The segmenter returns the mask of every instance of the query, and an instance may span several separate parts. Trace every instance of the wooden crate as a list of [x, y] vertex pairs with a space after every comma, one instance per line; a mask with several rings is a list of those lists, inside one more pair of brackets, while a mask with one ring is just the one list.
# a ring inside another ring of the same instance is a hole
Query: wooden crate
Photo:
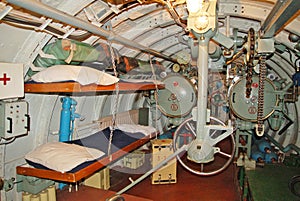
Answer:
[[[177, 181], [177, 164], [176, 157], [167, 163], [162, 167], [152, 174], [152, 184], [165, 184], [176, 183]], [[164, 160], [170, 155], [173, 154], [173, 150], [172, 141], [171, 139], [156, 139], [151, 141], [152, 145], [152, 166], [154, 167]]]
[[106, 190], [110, 188], [110, 181], [109, 168], [105, 168], [100, 171], [94, 174], [90, 177], [88, 178], [84, 181], [84, 185], [97, 188]]
[[145, 160], [145, 153], [141, 151], [137, 150], [130, 153], [123, 158], [123, 166], [131, 169], [136, 169], [140, 167], [144, 164]]

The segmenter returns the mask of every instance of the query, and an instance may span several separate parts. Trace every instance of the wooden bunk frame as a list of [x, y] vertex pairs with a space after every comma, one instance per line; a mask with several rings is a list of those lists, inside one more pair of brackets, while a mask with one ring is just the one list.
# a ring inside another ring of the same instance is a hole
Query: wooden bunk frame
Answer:
[[130, 152], [134, 150], [148, 142], [157, 135], [153, 132], [152, 134], [144, 137], [145, 138], [140, 139], [118, 151], [112, 154], [111, 161], [109, 156], [102, 158], [88, 166], [76, 172], [72, 173], [67, 172], [65, 173], [57, 172], [59, 171], [40, 169], [36, 168], [27, 166], [17, 166], [17, 174], [27, 176], [31, 176], [58, 181], [71, 183], [75, 183], [81, 181], [81, 180], [90, 176], [94, 173], [96, 172], [125, 155]]
[[[90, 85], [81, 85], [77, 82], [59, 82], [55, 83], [25, 83], [24, 86], [24, 92], [27, 93], [42, 93], [40, 94], [58, 93], [56, 94], [62, 93], [66, 94], [67, 93], [100, 93], [111, 92], [115, 90], [116, 88], [116, 84], [109, 85], [103, 86], [105, 85], [88, 84]], [[117, 84], [119, 84], [119, 90], [122, 91], [127, 92], [140, 91], [155, 90], [156, 88], [155, 84], [152, 82], [148, 82], [146, 79], [145, 82], [127, 82], [121, 81]], [[157, 88], [159, 89], [163, 89], [164, 88], [164, 84], [157, 84]]]
[[[28, 166], [28, 165], [17, 166], [16, 169], [17, 174], [27, 176], [31, 176], [40, 178], [53, 180], [62, 182], [75, 183], [81, 181], [81, 180], [90, 176], [96, 172], [130, 152], [145, 144], [157, 135], [157, 133], [153, 133], [146, 136], [115, 152], [109, 156], [102, 158], [88, 166], [83, 168], [78, 171], [73, 173], [69, 172], [64, 173], [52, 170], [40, 169]], [[59, 83], [24, 83], [25, 93], [52, 94], [67, 94], [71, 93], [74, 94], [85, 95], [88, 93], [92, 93], [96, 94], [109, 92], [113, 92], [116, 88], [116, 84], [105, 86], [93, 84], [83, 86], [76, 82], [63, 82]], [[125, 92], [146, 91], [164, 88], [164, 84], [160, 84], [156, 85], [152, 82], [148, 82], [147, 80], [144, 82], [119, 82], [119, 91]], [[117, 123], [123, 123], [124, 119], [130, 120], [130, 122], [125, 122], [128, 123], [139, 124], [140, 117], [135, 112], [129, 111], [126, 117], [126, 112], [117, 115]], [[105, 117], [99, 121], [99, 126], [103, 128], [109, 126], [112, 117]]]
[[[16, 171], [17, 169], [17, 174], [27, 176], [31, 176], [58, 181], [71, 183], [75, 183], [81, 181], [81, 180], [90, 176], [94, 173], [98, 171], [106, 166], [111, 163], [119, 159], [123, 156], [132, 151], [145, 144], [157, 135], [157, 133], [152, 133], [146, 136], [115, 152], [110, 156], [106, 156], [87, 166], [73, 173], [69, 172], [64, 173], [52, 170], [34, 168], [27, 165], [21, 166], [17, 166]], [[134, 124], [140, 124], [141, 120], [141, 116], [145, 116], [145, 113], [148, 113], [148, 110], [144, 108], [141, 109], [133, 110], [126, 112], [118, 113], [116, 117], [116, 123], [119, 124], [123, 123]], [[99, 130], [103, 129], [111, 125], [111, 120], [112, 120], [111, 116], [107, 116], [102, 118], [96, 122], [99, 126]]]

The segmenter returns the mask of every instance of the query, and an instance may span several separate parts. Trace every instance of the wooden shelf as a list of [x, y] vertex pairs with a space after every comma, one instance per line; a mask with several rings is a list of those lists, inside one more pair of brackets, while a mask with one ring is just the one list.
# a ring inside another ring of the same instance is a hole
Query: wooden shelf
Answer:
[[[60, 82], [58, 83], [25, 83], [24, 88], [25, 86], [24, 92], [27, 93], [93, 93], [108, 92], [112, 92], [116, 90], [116, 84], [104, 86], [105, 85], [98, 85], [94, 84], [86, 85], [80, 85], [79, 83], [75, 82]], [[119, 90], [124, 92], [129, 91], [139, 91], [152, 90], [156, 89], [155, 83], [151, 82], [120, 82], [118, 83], [119, 87]], [[158, 89], [162, 89], [164, 88], [164, 84], [159, 84], [157, 85]]]

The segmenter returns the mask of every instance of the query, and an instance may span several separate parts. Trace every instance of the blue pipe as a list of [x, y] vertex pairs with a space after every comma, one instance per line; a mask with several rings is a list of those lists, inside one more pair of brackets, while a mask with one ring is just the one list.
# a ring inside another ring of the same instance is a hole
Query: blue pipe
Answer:
[[[59, 137], [59, 141], [62, 142], [71, 140], [72, 132], [73, 134], [74, 122], [75, 118], [79, 118], [81, 116], [75, 113], [75, 107], [77, 104], [77, 102], [73, 99], [69, 97], [63, 97], [62, 99], [61, 97], [62, 107], [60, 121]], [[61, 189], [67, 184], [62, 183], [59, 183], [59, 189]]]
[[259, 151], [261, 151], [263, 153], [265, 153], [271, 150], [271, 144], [265, 140], [261, 140], [255, 143], [259, 144], [258, 145], [258, 147]]
[[278, 161], [278, 157], [277, 154], [273, 153], [275, 152], [269, 152], [271, 153], [266, 153], [265, 156], [265, 162], [268, 163], [272, 163]]
[[261, 162], [265, 160], [265, 155], [261, 152], [257, 150], [258, 151], [253, 151], [251, 154], [251, 158], [257, 162]]
[[285, 147], [283, 146], [279, 143], [273, 138], [270, 136], [266, 134], [264, 135], [276, 146], [283, 152], [285, 153], [291, 150], [293, 150], [297, 152], [297, 154], [300, 154], [300, 148], [293, 144], [289, 144]]
[[62, 107], [60, 121], [59, 137], [59, 141], [61, 142], [68, 141], [70, 137], [70, 131], [71, 113], [70, 109], [72, 103], [71, 98], [67, 97], [63, 97], [62, 99], [61, 97]]
[[77, 104], [77, 102], [73, 99], [69, 97], [63, 97], [62, 99], [61, 97], [62, 106], [60, 122], [59, 139], [60, 142], [68, 141], [71, 140], [71, 136], [73, 132], [73, 123], [75, 119], [80, 117], [80, 115], [76, 114], [75, 111], [76, 110], [75, 107]]

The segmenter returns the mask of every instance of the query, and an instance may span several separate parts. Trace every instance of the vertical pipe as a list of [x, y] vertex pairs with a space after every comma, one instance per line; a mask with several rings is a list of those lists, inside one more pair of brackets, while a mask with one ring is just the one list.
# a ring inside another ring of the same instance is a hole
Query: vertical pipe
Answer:
[[230, 37], [230, 16], [227, 16], [226, 19], [226, 36], [229, 37]]
[[208, 78], [208, 49], [209, 37], [200, 37], [199, 42], [199, 47], [197, 64], [198, 70], [198, 94], [197, 111], [198, 109], [197, 116], [197, 139], [203, 139], [203, 135], [200, 134], [204, 132], [204, 128], [206, 124], [207, 118], [207, 108]]
[[[71, 111], [72, 99], [69, 97], [63, 97], [62, 99], [61, 97], [62, 107], [60, 121], [59, 137], [59, 141], [62, 142], [67, 141], [70, 139], [70, 135], [71, 117]], [[59, 183], [59, 189], [62, 189], [65, 185], [64, 183]]]
[[[74, 122], [75, 118], [81, 117], [79, 115], [75, 113], [75, 106], [77, 103], [75, 100], [69, 97], [64, 97], [61, 99], [62, 105], [62, 107], [60, 120], [59, 139], [60, 142], [68, 141], [71, 140], [72, 132], [73, 134]], [[65, 185], [66, 184], [60, 183], [59, 186], [60, 189], [62, 189]]]
[[70, 138], [70, 131], [71, 113], [71, 109], [70, 111], [72, 101], [70, 97], [64, 97], [61, 99], [62, 105], [62, 107], [60, 121], [59, 138], [60, 143], [61, 142], [68, 141]]

